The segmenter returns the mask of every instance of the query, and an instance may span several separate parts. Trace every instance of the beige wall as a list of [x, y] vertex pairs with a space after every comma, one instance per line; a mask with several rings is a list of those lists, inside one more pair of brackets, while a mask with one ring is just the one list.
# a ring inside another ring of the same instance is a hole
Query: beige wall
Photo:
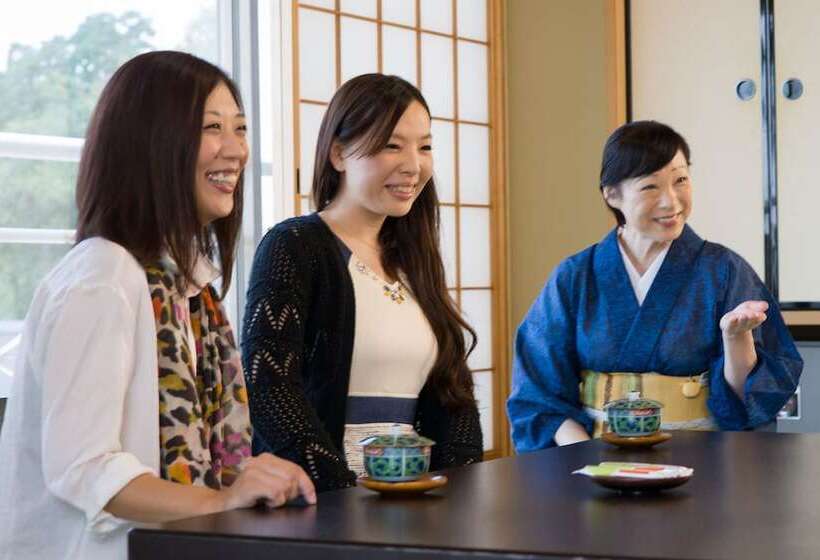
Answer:
[[553, 269], [562, 259], [599, 240], [614, 223], [601, 200], [597, 186], [602, 146], [610, 131], [608, 107], [605, 0], [507, 0], [506, 68], [507, 72], [509, 255], [510, 318], [512, 327], [516, 328]]

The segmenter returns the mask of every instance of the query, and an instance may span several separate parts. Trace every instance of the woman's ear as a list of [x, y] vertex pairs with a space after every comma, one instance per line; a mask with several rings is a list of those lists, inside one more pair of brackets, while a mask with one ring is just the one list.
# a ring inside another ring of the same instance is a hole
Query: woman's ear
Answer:
[[342, 146], [339, 142], [334, 140], [331, 147], [330, 152], [330, 161], [332, 165], [336, 171], [342, 173], [345, 169], [345, 159], [342, 154], [343, 150]]
[[620, 208], [621, 202], [621, 197], [620, 188], [616, 186], [604, 186], [602, 189], [602, 194], [604, 199], [609, 206], [613, 208]]

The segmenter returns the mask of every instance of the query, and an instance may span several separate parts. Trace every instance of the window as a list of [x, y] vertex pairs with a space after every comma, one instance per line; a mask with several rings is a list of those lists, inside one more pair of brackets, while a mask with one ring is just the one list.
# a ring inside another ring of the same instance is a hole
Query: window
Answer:
[[102, 88], [116, 67], [138, 53], [159, 49], [186, 50], [220, 65], [231, 51], [225, 40], [225, 3], [218, 0], [190, 0], [170, 2], [155, 0], [91, 0], [80, 3], [65, 3], [31, 0], [14, 4], [13, 17], [0, 18], [0, 208], [0, 337], [0, 397], [8, 396], [22, 322], [35, 289], [40, 280], [71, 247], [76, 219], [74, 192], [78, 161], [88, 120]]

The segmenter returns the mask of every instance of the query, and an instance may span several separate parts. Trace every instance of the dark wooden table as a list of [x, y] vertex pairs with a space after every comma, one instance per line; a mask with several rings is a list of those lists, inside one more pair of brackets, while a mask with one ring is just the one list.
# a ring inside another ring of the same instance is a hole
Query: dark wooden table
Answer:
[[[463, 558], [499, 559], [584, 557], [589, 558], [731, 559], [820, 559], [820, 434], [732, 433], [680, 433], [654, 450], [624, 452], [597, 441], [503, 459], [449, 471], [450, 484], [422, 498], [386, 499], [361, 488], [321, 494], [319, 506], [304, 508], [291, 507], [273, 511], [244, 510], [184, 520], [149, 529], [136, 529], [129, 535], [129, 559], [173, 560], [222, 558], [287, 560]], [[695, 468], [694, 478], [680, 488], [655, 494], [623, 495], [599, 487], [584, 477], [570, 475], [571, 470], [604, 460], [628, 460], [686, 465]]]

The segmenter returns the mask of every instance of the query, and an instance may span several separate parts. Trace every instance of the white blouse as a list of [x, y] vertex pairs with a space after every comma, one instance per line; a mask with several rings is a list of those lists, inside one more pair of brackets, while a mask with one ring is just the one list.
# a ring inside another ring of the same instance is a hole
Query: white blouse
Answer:
[[102, 511], [107, 502], [133, 479], [147, 472], [159, 476], [158, 378], [155, 322], [144, 269], [122, 246], [96, 237], [76, 245], [39, 285], [24, 324], [21, 346], [0, 440], [0, 559], [126, 559], [126, 532], [133, 524]]

